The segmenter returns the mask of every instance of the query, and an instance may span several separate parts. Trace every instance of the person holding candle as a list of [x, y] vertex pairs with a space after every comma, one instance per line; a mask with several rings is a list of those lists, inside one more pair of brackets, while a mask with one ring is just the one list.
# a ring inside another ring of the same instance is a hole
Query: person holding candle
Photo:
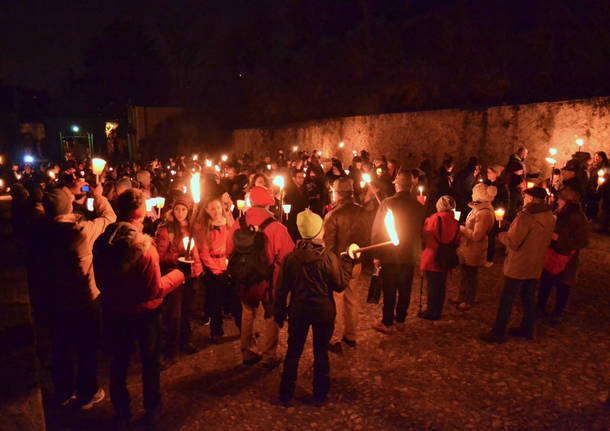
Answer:
[[[99, 298], [100, 292], [94, 276], [92, 249], [94, 243], [107, 227], [117, 219], [108, 200], [102, 196], [102, 187], [99, 183], [93, 190], [95, 219], [87, 220], [73, 213], [73, 195], [64, 188], [52, 189], [43, 196], [42, 202], [49, 224], [45, 230], [46, 243], [49, 247], [45, 251], [51, 260], [49, 277], [51, 284], [49, 291], [53, 292], [52, 341], [53, 351], [52, 368], [53, 382], [58, 403], [63, 406], [75, 399], [77, 404], [86, 411], [105, 397], [104, 391], [97, 384], [97, 359], [101, 336], [101, 306]], [[71, 349], [76, 349], [78, 361], [74, 361]], [[74, 381], [75, 368], [78, 368], [77, 381]]]
[[161, 405], [160, 382], [160, 334], [161, 326], [160, 306], [166, 296], [184, 283], [185, 279], [191, 277], [192, 271], [191, 264], [179, 262], [178, 267], [162, 276], [157, 251], [153, 244], [152, 238], [142, 233], [146, 208], [144, 194], [138, 189], [129, 189], [117, 197], [118, 222], [108, 226], [106, 230], [96, 241], [93, 248], [93, 262], [96, 282], [101, 294], [107, 326], [111, 341], [112, 355], [110, 382], [110, 395], [115, 411], [115, 423], [117, 427], [125, 427], [131, 419], [130, 398], [126, 385], [127, 370], [136, 342], [139, 346], [143, 384], [144, 406], [146, 410], [146, 422], [154, 424], [159, 417]]
[[554, 325], [559, 323], [566, 306], [570, 288], [575, 284], [578, 266], [580, 250], [587, 246], [589, 235], [586, 216], [582, 210], [578, 193], [570, 189], [565, 189], [558, 194], [555, 228], [542, 272], [540, 290], [538, 296], [537, 311], [539, 316], [546, 316], [546, 305], [554, 286], [556, 290], [556, 297], [554, 310], [549, 322]]
[[380, 275], [383, 285], [383, 303], [382, 320], [372, 327], [385, 334], [393, 333], [395, 329], [404, 330], [408, 308], [410, 304], [411, 290], [415, 264], [424, 217], [424, 209], [410, 192], [412, 186], [410, 173], [401, 171], [397, 176], [394, 182], [397, 194], [383, 200], [376, 214], [372, 227], [371, 244], [375, 244], [387, 241], [389, 237], [384, 220], [390, 208], [395, 218], [395, 225], [399, 240], [399, 246], [389, 246], [377, 249], [373, 253], [373, 257], [378, 260], [381, 265]]
[[291, 182], [290, 180], [287, 185], [284, 199], [284, 203], [291, 205], [291, 210], [287, 217], [285, 224], [294, 242], [300, 238], [296, 223], [296, 216], [307, 207], [307, 196], [303, 186], [304, 184], [306, 175], [304, 171], [291, 168], [290, 171]]
[[425, 243], [425, 248], [421, 254], [420, 263], [420, 268], [423, 272], [426, 279], [427, 293], [427, 307], [420, 317], [424, 319], [433, 320], [440, 320], [445, 298], [445, 289], [446, 281], [449, 270], [441, 269], [436, 261], [436, 255], [439, 247], [439, 243], [459, 245], [460, 235], [459, 222], [454, 218], [455, 200], [450, 196], [446, 195], [441, 197], [436, 203], [437, 212], [426, 219], [423, 228], [423, 235]]
[[[492, 203], [494, 210], [507, 208], [509, 199], [509, 191], [508, 187], [501, 177], [504, 168], [500, 165], [492, 165], [487, 168], [487, 177], [485, 183], [487, 185], [496, 187], [497, 193]], [[485, 267], [491, 267], [493, 264], [495, 253], [496, 239], [499, 229], [499, 224], [494, 224], [494, 225], [488, 237], [488, 246]]]
[[535, 313], [535, 291], [542, 272], [547, 250], [552, 238], [555, 225], [555, 219], [550, 208], [545, 202], [547, 195], [546, 190], [540, 187], [534, 187], [524, 191], [525, 207], [519, 212], [507, 231], [499, 234], [498, 239], [506, 246], [507, 254], [504, 264], [504, 286], [501, 296], [498, 310], [493, 328], [480, 336], [481, 340], [488, 343], [502, 343], [506, 341], [506, 328], [509, 322], [515, 296], [520, 294], [523, 305], [523, 316], [520, 327], [510, 329], [510, 335], [533, 339], [534, 335]]
[[452, 184], [450, 195], [456, 200], [456, 210], [461, 212], [461, 217], [460, 222], [463, 222], [466, 218], [470, 210], [469, 205], [473, 190], [473, 188], [477, 183], [477, 177], [480, 171], [480, 165], [479, 165], [476, 157], [471, 157], [468, 162], [467, 166], [457, 174]]
[[211, 343], [216, 344], [223, 335], [222, 309], [231, 313], [238, 329], [241, 329], [241, 306], [237, 292], [233, 290], [234, 286], [229, 281], [225, 273], [227, 269], [228, 257], [226, 250], [228, 234], [234, 222], [230, 213], [226, 210], [219, 197], [213, 197], [208, 200], [195, 225], [194, 235], [203, 267], [205, 272], [204, 279], [206, 297], [205, 302], [206, 313], [210, 318]]
[[[324, 219], [324, 233], [323, 237], [326, 248], [337, 256], [346, 250], [350, 244], [355, 243], [362, 247], [366, 246], [370, 237], [367, 226], [363, 221], [368, 217], [363, 207], [355, 202], [353, 181], [347, 177], [343, 177], [336, 180], [333, 185], [337, 201], [331, 211], [327, 213]], [[341, 341], [351, 347], [356, 347], [359, 307], [359, 300], [357, 291], [362, 264], [358, 262], [354, 267], [348, 286], [343, 292], [334, 292], [334, 298], [337, 312], [334, 330], [330, 342], [330, 351], [340, 354], [342, 350]]]
[[[166, 332], [166, 343], [162, 368], [167, 368], [175, 362], [180, 350], [190, 354], [195, 353], [199, 350], [191, 341], [191, 333], [190, 320], [194, 295], [194, 280], [188, 280], [185, 284], [168, 294], [162, 305], [162, 315]], [[175, 199], [171, 212], [167, 213], [166, 221], [157, 228], [155, 239], [155, 244], [158, 254], [162, 274], [166, 274], [178, 266], [178, 258], [186, 256], [186, 251], [183, 245], [183, 238], [191, 236], [189, 229], [189, 223], [191, 215], [192, 201], [185, 194]], [[195, 275], [199, 275], [202, 271], [196, 246], [190, 251], [195, 261], [194, 267]]]
[[460, 280], [458, 297], [451, 302], [456, 303], [458, 311], [466, 311], [474, 305], [478, 282], [478, 268], [486, 263], [488, 243], [488, 236], [495, 224], [494, 210], [491, 203], [497, 194], [497, 189], [493, 186], [488, 186], [483, 183], [479, 183], [472, 189], [472, 202], [468, 205], [471, 209], [467, 217], [464, 225], [459, 228], [462, 236], [458, 250], [460, 261], [461, 280]]

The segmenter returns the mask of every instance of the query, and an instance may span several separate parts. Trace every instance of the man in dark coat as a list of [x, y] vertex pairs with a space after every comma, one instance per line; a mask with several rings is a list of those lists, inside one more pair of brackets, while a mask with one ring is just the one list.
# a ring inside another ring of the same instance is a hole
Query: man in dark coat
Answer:
[[[403, 329], [410, 301], [413, 273], [424, 217], [424, 208], [409, 192], [411, 185], [411, 175], [407, 172], [400, 172], [394, 182], [397, 193], [391, 197], [384, 200], [378, 210], [373, 223], [371, 238], [371, 244], [381, 243], [390, 240], [384, 221], [389, 209], [393, 214], [399, 242], [398, 246], [389, 245], [376, 250], [373, 256], [381, 262], [381, 277], [383, 285], [383, 295], [384, 299], [382, 320], [373, 327], [383, 333], [390, 333], [394, 331], [394, 320], [396, 320], [398, 329]], [[398, 292], [398, 303], [396, 303], [396, 296]]]
[[[281, 328], [287, 317], [289, 322], [288, 335], [288, 345], [280, 387], [280, 401], [285, 404], [291, 400], [294, 393], [299, 361], [310, 326], [312, 326], [314, 358], [313, 393], [315, 403], [320, 406], [325, 400], [330, 387], [328, 349], [329, 341], [333, 330], [336, 311], [332, 292], [340, 292], [346, 288], [350, 277], [351, 264], [348, 259], [342, 262], [336, 255], [322, 245], [322, 218], [307, 209], [298, 215], [297, 222], [302, 240], [298, 242], [294, 250], [287, 255], [281, 265], [277, 283], [277, 294], [274, 315], [276, 321]], [[287, 305], [287, 298], [290, 293], [290, 306]]]
[[[334, 182], [333, 186], [334, 194], [338, 200], [335, 206], [326, 216], [324, 220], [324, 242], [327, 249], [338, 255], [347, 250], [350, 244], [355, 243], [361, 247], [368, 245], [369, 235], [368, 227], [365, 222], [367, 215], [363, 207], [355, 203], [353, 182], [350, 178], [342, 177]], [[359, 302], [356, 289], [359, 276], [361, 272], [361, 263], [354, 265], [353, 276], [344, 292], [334, 294], [337, 308], [337, 319], [335, 323], [335, 330], [331, 339], [330, 350], [338, 354], [342, 351], [341, 340], [353, 348], [356, 344], [356, 334], [358, 322]]]
[[285, 224], [293, 241], [300, 239], [299, 233], [296, 224], [296, 216], [307, 207], [308, 197], [303, 186], [304, 184], [306, 175], [304, 171], [291, 169], [291, 180], [286, 188], [284, 199], [284, 204], [292, 205]]

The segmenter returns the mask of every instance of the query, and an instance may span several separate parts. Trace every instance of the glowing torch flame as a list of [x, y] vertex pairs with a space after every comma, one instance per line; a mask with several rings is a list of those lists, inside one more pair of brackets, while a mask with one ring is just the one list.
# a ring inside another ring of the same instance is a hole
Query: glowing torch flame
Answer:
[[399, 240], [395, 227], [395, 220], [392, 212], [389, 208], [388, 210], [384, 220], [387, 231], [390, 238], [392, 242], [395, 246], [399, 246]]
[[499, 208], [494, 211], [497, 219], [498, 221], [502, 221], [505, 213], [505, 211], [503, 208]]
[[366, 173], [365, 173], [363, 174], [362, 175], [362, 179], [365, 183], [370, 184], [371, 182], [371, 178], [370, 174]]
[[188, 250], [192, 248], [193, 244], [193, 239], [189, 237], [184, 237], [183, 240], [183, 245], [185, 250]]
[[556, 163], [556, 160], [554, 158], [548, 157], [547, 156], [546, 161], [549, 163], [553, 165], [557, 164]]
[[579, 139], [581, 138], [577, 139], [576, 138], [576, 142], [579, 147], [581, 147], [585, 144], [584, 143], [583, 139]]
[[277, 175], [273, 180], [273, 184], [279, 187], [281, 191], [283, 189], [285, 184], [284, 179], [284, 178], [285, 177]]
[[557, 149], [555, 148], [551, 148], [550, 147], [549, 152], [551, 156], [555, 156], [557, 153]]
[[200, 202], [200, 173], [196, 173], [192, 175], [192, 176], [190, 185], [194, 203], [196, 204]]
[[92, 162], [92, 170], [95, 175], [100, 175], [104, 169], [105, 165], [106, 165], [106, 161], [100, 158], [93, 158], [91, 162]]

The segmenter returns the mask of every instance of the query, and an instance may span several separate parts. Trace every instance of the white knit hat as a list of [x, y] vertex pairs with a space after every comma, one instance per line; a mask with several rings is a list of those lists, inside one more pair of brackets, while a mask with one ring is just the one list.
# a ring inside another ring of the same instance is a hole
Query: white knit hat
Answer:
[[497, 188], [494, 186], [488, 186], [483, 183], [479, 183], [474, 186], [472, 193], [472, 200], [475, 202], [492, 202], [497, 194]]

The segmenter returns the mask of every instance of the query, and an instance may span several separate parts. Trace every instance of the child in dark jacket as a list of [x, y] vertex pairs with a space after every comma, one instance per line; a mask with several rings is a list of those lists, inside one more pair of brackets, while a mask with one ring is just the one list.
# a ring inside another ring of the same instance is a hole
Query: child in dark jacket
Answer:
[[[345, 289], [349, 281], [352, 264], [347, 257], [341, 260], [322, 245], [322, 218], [309, 210], [297, 214], [297, 226], [303, 239], [298, 242], [294, 250], [286, 256], [281, 265], [277, 283], [277, 293], [275, 307], [275, 319], [280, 327], [287, 318], [289, 323], [288, 334], [288, 345], [280, 387], [280, 401], [286, 405], [292, 398], [294, 393], [299, 361], [310, 325], [312, 327], [314, 356], [313, 396], [317, 405], [324, 403], [330, 386], [328, 348], [329, 342], [333, 332], [336, 313], [333, 291], [339, 292]], [[291, 297], [289, 306], [287, 300], [289, 292]]]

